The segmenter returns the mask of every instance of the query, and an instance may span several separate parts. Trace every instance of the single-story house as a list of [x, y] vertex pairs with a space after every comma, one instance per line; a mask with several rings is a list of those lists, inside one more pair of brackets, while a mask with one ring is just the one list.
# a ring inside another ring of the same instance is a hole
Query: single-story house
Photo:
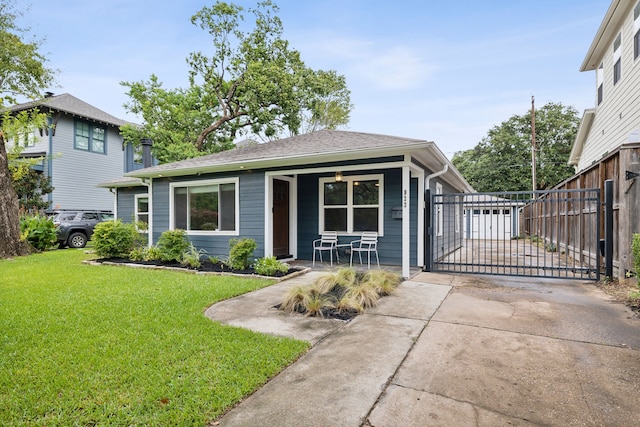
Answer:
[[[425, 242], [425, 183], [435, 193], [466, 193], [474, 190], [432, 141], [355, 132], [323, 130], [261, 144], [251, 145], [201, 157], [151, 167], [128, 173], [121, 179], [99, 184], [114, 191], [116, 216], [124, 221], [141, 220], [148, 223], [149, 244], [156, 242], [162, 232], [171, 229], [185, 229], [192, 243], [199, 249], [205, 249], [211, 256], [228, 254], [230, 238], [253, 238], [257, 243], [256, 257], [276, 255], [280, 259], [313, 259], [312, 243], [324, 231], [338, 231], [340, 245], [358, 239], [363, 231], [378, 232], [378, 253], [382, 264], [401, 265], [404, 277], [409, 277], [410, 266], [423, 266]], [[439, 230], [437, 238], [462, 246], [462, 225], [447, 224], [446, 230]], [[453, 238], [447, 233], [454, 233], [459, 238]]]

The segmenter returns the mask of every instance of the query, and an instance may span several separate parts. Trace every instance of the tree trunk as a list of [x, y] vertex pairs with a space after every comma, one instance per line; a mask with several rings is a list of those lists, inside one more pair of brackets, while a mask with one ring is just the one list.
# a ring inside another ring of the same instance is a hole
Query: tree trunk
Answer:
[[4, 139], [0, 133], [0, 258], [7, 258], [17, 256], [26, 255], [30, 253], [30, 245], [26, 242], [20, 241], [19, 208], [18, 199], [13, 187], [11, 177], [8, 166], [8, 159]]

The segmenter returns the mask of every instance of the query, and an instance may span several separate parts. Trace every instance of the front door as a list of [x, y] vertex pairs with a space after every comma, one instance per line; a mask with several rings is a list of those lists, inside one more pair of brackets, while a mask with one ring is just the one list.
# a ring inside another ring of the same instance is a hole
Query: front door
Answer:
[[275, 179], [273, 181], [273, 254], [278, 258], [286, 258], [291, 256], [289, 245], [289, 186], [289, 182]]

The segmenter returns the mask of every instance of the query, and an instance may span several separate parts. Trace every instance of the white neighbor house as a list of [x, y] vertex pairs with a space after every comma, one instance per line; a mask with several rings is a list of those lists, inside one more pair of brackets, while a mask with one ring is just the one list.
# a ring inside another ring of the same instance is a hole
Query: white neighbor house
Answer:
[[585, 110], [579, 130], [570, 155], [569, 163], [575, 166], [577, 172], [583, 171], [598, 162], [623, 145], [640, 141], [640, 0], [613, 0], [597, 32], [581, 66], [580, 71], [595, 71], [596, 88], [595, 95], [595, 107]]

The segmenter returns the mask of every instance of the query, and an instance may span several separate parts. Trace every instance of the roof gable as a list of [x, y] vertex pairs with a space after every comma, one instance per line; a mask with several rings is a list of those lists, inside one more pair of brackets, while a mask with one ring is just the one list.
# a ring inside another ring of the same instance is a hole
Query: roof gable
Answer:
[[387, 155], [400, 155], [413, 150], [431, 147], [433, 143], [429, 141], [383, 135], [342, 131], [323, 130], [261, 144], [247, 146], [204, 156], [147, 168], [132, 172], [126, 175], [140, 177], [150, 177], [180, 175], [247, 168], [254, 168], [344, 160], [357, 158], [380, 157]]
[[40, 100], [14, 105], [8, 110], [15, 112], [38, 107], [42, 109], [46, 109], [63, 112], [86, 119], [111, 125], [118, 127], [123, 126], [129, 122], [115, 117], [69, 94], [64, 94], [47, 97]]
[[596, 70], [599, 65], [602, 61], [607, 50], [612, 44], [614, 39], [623, 26], [625, 20], [629, 15], [632, 9], [635, 4], [636, 0], [613, 0], [605, 15], [579, 70], [582, 71], [589, 71]]

